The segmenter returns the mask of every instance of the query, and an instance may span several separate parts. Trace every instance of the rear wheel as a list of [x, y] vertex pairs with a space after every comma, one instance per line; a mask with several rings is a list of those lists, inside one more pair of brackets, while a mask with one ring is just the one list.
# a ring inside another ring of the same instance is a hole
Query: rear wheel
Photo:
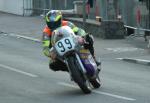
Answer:
[[75, 56], [70, 57], [68, 59], [68, 63], [71, 73], [71, 75], [73, 79], [78, 85], [85, 94], [91, 93], [91, 89], [88, 84], [86, 79], [84, 77], [81, 71], [80, 70], [81, 67], [80, 66]]

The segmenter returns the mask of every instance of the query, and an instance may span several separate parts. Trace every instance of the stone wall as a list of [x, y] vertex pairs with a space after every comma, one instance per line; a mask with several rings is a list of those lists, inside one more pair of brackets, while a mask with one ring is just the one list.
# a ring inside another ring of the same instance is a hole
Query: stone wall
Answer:
[[[97, 21], [93, 20], [87, 20], [86, 22], [86, 26], [85, 28], [86, 32], [89, 32], [93, 34], [94, 36], [99, 37], [105, 39], [123, 39], [125, 37], [126, 33], [124, 25], [124, 23], [120, 21], [102, 21], [101, 23]], [[68, 20], [72, 22], [79, 27], [83, 28], [83, 25], [82, 27], [83, 22], [81, 21], [84, 21], [80, 18], [66, 18], [66, 20]]]
[[126, 35], [126, 30], [124, 26], [124, 23], [120, 21], [103, 21], [101, 25], [101, 26], [105, 33], [104, 32], [103, 38], [110, 39], [123, 39]]

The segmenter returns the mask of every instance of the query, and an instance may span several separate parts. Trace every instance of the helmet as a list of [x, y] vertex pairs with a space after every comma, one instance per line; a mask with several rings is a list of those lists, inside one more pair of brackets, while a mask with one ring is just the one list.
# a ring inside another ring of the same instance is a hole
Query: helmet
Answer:
[[54, 30], [59, 27], [61, 26], [62, 19], [62, 15], [61, 11], [57, 10], [53, 10], [49, 11], [46, 15], [46, 18], [45, 16], [47, 26], [52, 30]]

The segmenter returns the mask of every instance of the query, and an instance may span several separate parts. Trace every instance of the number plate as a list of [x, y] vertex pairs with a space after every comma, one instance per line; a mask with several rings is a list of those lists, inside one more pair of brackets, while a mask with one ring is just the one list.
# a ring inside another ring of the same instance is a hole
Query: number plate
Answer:
[[68, 37], [64, 38], [58, 41], [55, 45], [56, 51], [60, 54], [58, 55], [62, 56], [69, 51], [74, 50], [75, 46], [75, 44], [72, 38], [71, 37]]

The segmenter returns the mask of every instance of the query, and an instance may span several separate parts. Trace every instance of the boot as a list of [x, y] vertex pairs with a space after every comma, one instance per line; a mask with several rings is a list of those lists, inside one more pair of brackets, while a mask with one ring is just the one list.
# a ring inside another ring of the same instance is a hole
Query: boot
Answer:
[[101, 62], [97, 60], [95, 56], [92, 55], [96, 64], [98, 65], [96, 66], [100, 66], [101, 64]]
[[[96, 59], [94, 55], [93, 57], [94, 58], [96, 65], [97, 63], [97, 66], [98, 74], [101, 70], [101, 62]], [[99, 66], [100, 66], [100, 67], [99, 68]]]
[[88, 48], [93, 57], [97, 65], [97, 66], [101, 65], [101, 62], [97, 61], [94, 54], [95, 49], [94, 51], [94, 45], [93, 47], [94, 41], [93, 36], [89, 33], [90, 34], [86, 35], [86, 39], [85, 39], [87, 43], [87, 44], [84, 45], [84, 46], [87, 50]]
[[100, 62], [96, 60], [95, 61], [98, 67], [99, 66], [101, 65], [101, 62]]

